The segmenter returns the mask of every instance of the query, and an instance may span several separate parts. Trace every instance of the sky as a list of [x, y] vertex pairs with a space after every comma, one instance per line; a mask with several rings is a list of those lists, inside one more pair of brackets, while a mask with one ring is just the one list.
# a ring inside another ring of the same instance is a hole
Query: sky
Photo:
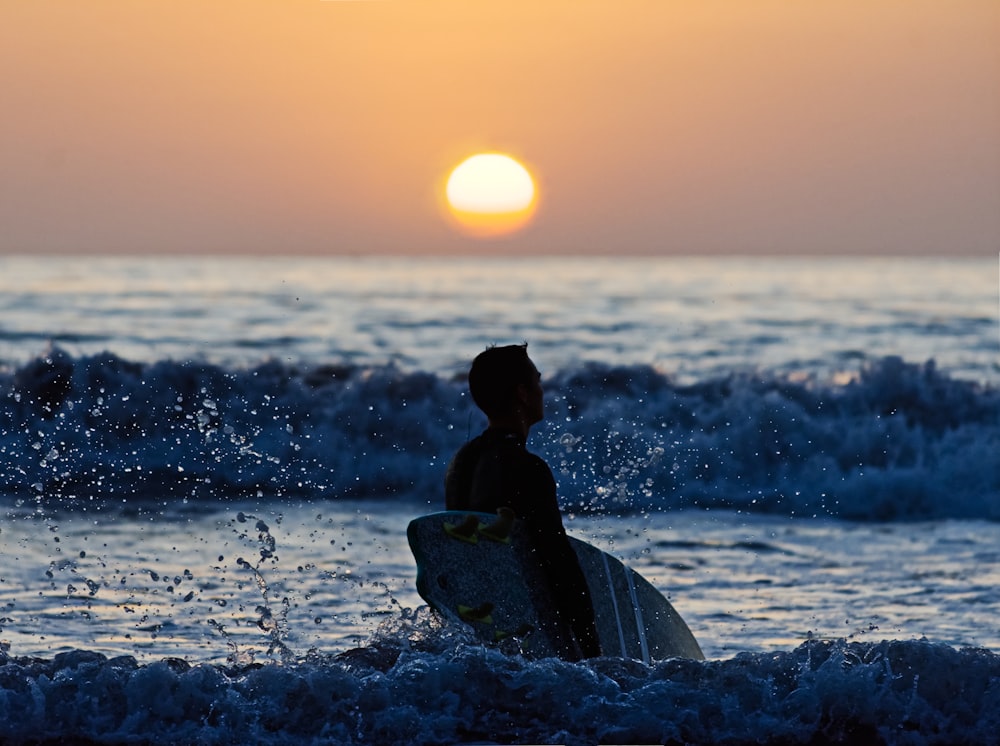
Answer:
[[[0, 5], [0, 253], [569, 254], [869, 254], [996, 255], [1000, 248], [1000, 1], [990, 0], [4, 0]], [[463, 234], [448, 220], [442, 194], [449, 171], [468, 155], [491, 151], [507, 152], [529, 168], [538, 186], [538, 205], [527, 228], [483, 241]]]

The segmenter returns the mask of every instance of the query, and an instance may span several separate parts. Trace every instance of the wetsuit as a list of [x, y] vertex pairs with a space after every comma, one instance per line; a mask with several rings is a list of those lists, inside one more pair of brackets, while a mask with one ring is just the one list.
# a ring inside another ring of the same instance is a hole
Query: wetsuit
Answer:
[[[576, 556], [566, 537], [557, 501], [555, 480], [547, 464], [539, 457], [527, 451], [524, 439], [517, 433], [490, 428], [461, 448], [448, 467], [445, 489], [447, 509], [494, 513], [500, 507], [509, 507], [523, 523], [548, 584], [560, 620], [572, 633], [583, 657], [593, 657], [601, 654], [594, 621], [594, 615], [590, 594]], [[568, 650], [564, 657], [575, 657]]]

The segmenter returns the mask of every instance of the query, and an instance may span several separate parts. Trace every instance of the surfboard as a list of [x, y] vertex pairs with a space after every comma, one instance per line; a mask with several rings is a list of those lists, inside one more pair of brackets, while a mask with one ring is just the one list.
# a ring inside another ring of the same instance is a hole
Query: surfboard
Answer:
[[[436, 611], [451, 622], [468, 624], [482, 640], [495, 642], [514, 638], [527, 658], [565, 657], [565, 636], [559, 629], [541, 572], [532, 560], [526, 536], [512, 516], [459, 511], [444, 511], [416, 518], [408, 525], [407, 538], [417, 566], [417, 592]], [[576, 553], [591, 594], [599, 640], [604, 654], [649, 662], [675, 657], [704, 659], [701, 648], [685, 622], [665, 597], [647, 580], [614, 557], [579, 539], [568, 537]]]

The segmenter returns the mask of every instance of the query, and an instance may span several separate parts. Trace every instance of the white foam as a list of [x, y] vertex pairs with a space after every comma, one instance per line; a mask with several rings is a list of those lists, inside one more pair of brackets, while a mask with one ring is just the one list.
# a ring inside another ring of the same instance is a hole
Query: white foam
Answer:
[[[554, 468], [567, 510], [630, 512], [698, 507], [877, 520], [954, 517], [1000, 519], [1000, 392], [940, 372], [932, 362], [918, 364], [891, 357], [869, 363], [847, 383], [748, 371], [682, 385], [648, 366], [580, 365], [547, 378], [547, 420], [532, 434], [531, 444]], [[395, 367], [299, 366], [272, 362], [248, 370], [168, 361], [146, 364], [126, 361], [109, 354], [75, 358], [58, 349], [2, 377], [7, 394], [0, 402], [0, 467], [8, 477], [3, 489], [20, 499], [68, 508], [100, 501], [109, 504], [162, 500], [213, 501], [244, 497], [436, 498], [450, 454], [485, 424], [459, 383], [427, 372], [405, 372]]]

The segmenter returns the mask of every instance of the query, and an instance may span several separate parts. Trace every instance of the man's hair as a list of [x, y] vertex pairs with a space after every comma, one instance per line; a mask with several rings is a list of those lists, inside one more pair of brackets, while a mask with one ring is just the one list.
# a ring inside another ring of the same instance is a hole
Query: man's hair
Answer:
[[511, 406], [513, 393], [518, 385], [532, 383], [536, 370], [527, 353], [527, 343], [519, 345], [497, 346], [489, 347], [475, 358], [472, 364], [468, 378], [470, 392], [476, 405], [489, 417], [499, 416], [507, 412]]

